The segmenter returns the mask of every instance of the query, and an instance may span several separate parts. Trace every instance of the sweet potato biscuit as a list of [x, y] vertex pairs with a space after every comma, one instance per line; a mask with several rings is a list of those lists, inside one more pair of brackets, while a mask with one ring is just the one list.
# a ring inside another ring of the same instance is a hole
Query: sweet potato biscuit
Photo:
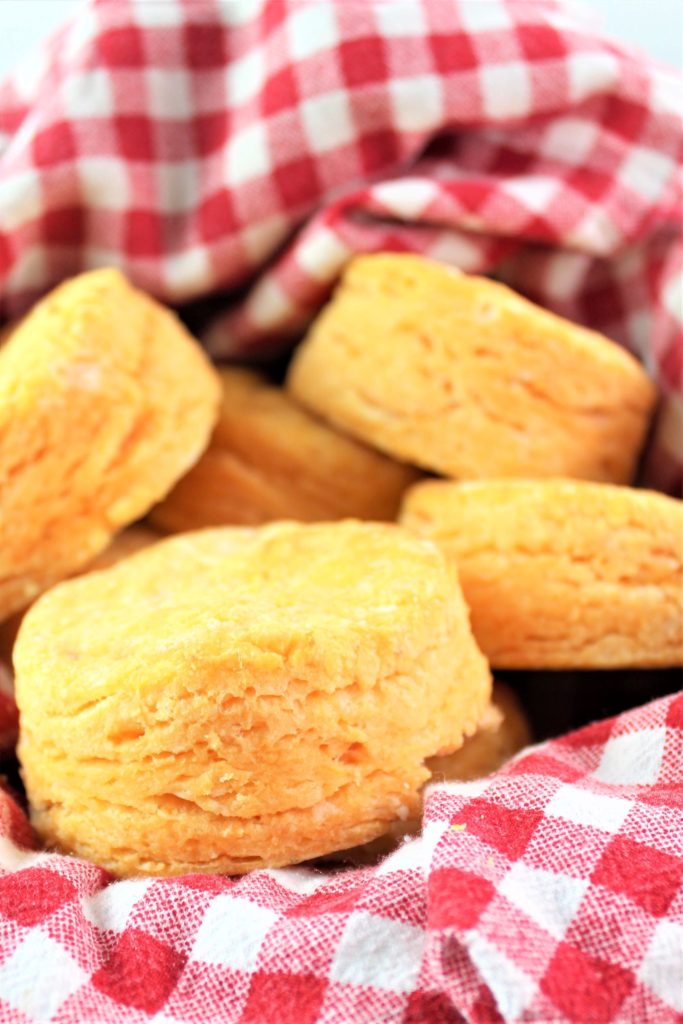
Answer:
[[656, 395], [652, 384], [634, 358], [602, 336], [545, 311], [495, 281], [462, 274], [437, 263], [412, 255], [381, 254], [353, 260], [330, 304], [317, 319], [293, 359], [287, 386], [296, 399], [340, 428], [395, 457], [455, 478], [566, 476], [616, 482], [630, 481]]
[[457, 564], [463, 591], [470, 607], [474, 634], [493, 666], [501, 668], [562, 668], [653, 667], [683, 664], [683, 503], [658, 493], [576, 481], [552, 480], [544, 481], [485, 481], [459, 484], [433, 481], [413, 487], [406, 497], [401, 518], [404, 524], [439, 543], [445, 554]]
[[[428, 782], [451, 781], [469, 781], [484, 777], [499, 769], [531, 740], [530, 728], [523, 711], [513, 691], [503, 683], [494, 682], [492, 700], [476, 732], [465, 740], [461, 748], [450, 754], [429, 758], [425, 763], [430, 775]], [[396, 848], [403, 840], [420, 832], [421, 818], [419, 814], [406, 821], [394, 821], [384, 835], [358, 847], [338, 853], [326, 859], [339, 862], [343, 861], [359, 865], [373, 863]]]
[[69, 280], [46, 297], [20, 322], [0, 351], [0, 620], [23, 607], [44, 589], [89, 562], [120, 528], [143, 515], [196, 460], [208, 441], [218, 402], [218, 381], [206, 357], [169, 310], [132, 288], [116, 270], [99, 270]]
[[288, 864], [371, 839], [385, 831], [390, 820], [415, 814], [427, 756], [456, 749], [478, 724], [491, 694], [488, 668], [472, 637], [456, 575], [434, 545], [395, 525], [345, 522], [317, 525], [278, 523], [263, 527], [205, 530], [164, 540], [109, 570], [62, 583], [43, 596], [27, 613], [15, 647], [16, 689], [22, 724], [19, 752], [35, 825], [47, 843], [89, 858], [120, 875], [198, 871], [239, 873], [258, 866]]
[[[134, 525], [121, 532], [94, 560], [78, 570], [75, 575], [108, 568], [125, 558], [159, 540], [161, 535], [150, 528], [140, 525]], [[14, 613], [0, 624], [0, 661], [4, 660], [7, 664], [11, 664], [13, 646], [26, 609]]]
[[163, 529], [177, 531], [227, 524], [256, 525], [273, 519], [330, 520], [348, 517], [395, 520], [403, 490], [417, 479], [420, 473], [342, 435], [298, 406], [282, 389], [271, 385], [257, 373], [244, 369], [230, 368], [220, 370], [222, 393], [221, 412], [208, 450], [152, 515], [152, 520]]

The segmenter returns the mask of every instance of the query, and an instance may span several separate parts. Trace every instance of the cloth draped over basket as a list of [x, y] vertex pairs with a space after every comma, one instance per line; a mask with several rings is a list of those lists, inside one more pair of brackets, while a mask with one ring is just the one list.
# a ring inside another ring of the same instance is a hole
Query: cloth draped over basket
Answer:
[[[605, 333], [641, 357], [661, 388], [661, 410], [645, 461], [645, 479], [667, 491], [680, 485], [683, 456], [681, 169], [681, 85], [675, 74], [601, 37], [584, 15], [544, 0], [231, 0], [94, 0], [0, 87], [0, 318], [14, 318], [63, 277], [95, 266], [118, 265], [139, 285], [177, 307], [215, 296], [202, 338], [214, 356], [261, 360], [289, 348], [326, 298], [350, 255], [387, 249], [420, 252], [472, 272], [491, 273], [545, 306]], [[32, 851], [27, 818], [8, 794], [0, 806], [0, 1020], [16, 1022], [277, 1022], [336, 1024], [495, 1022], [674, 1022], [683, 1009], [683, 698], [667, 698], [526, 752], [497, 774], [478, 783], [435, 786], [427, 796], [423, 835], [375, 868], [326, 874], [304, 869], [256, 872], [239, 880], [204, 876], [111, 883], [99, 869], [72, 858]]]

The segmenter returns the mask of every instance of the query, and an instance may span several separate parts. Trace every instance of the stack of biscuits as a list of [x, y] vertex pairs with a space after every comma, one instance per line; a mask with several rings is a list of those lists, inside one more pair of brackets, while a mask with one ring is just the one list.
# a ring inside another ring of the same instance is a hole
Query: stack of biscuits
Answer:
[[367, 863], [418, 830], [423, 787], [431, 779], [471, 779], [494, 771], [529, 741], [528, 723], [514, 693], [492, 680], [491, 669], [638, 668], [683, 665], [683, 508], [671, 497], [630, 487], [655, 405], [655, 388], [634, 358], [607, 339], [540, 309], [497, 282], [463, 274], [414, 255], [358, 256], [295, 353], [283, 388], [242, 367], [213, 367], [176, 317], [110, 269], [84, 274], [61, 285], [9, 331], [0, 348], [0, 663], [12, 661], [20, 720], [19, 757], [34, 827], [47, 846], [87, 858], [117, 875], [234, 872], [330, 857]]

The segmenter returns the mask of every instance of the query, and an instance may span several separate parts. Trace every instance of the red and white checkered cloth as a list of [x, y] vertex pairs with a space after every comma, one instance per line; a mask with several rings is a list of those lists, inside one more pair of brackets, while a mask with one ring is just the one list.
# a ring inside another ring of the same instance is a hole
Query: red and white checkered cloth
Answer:
[[56, 854], [19, 852], [9, 840], [26, 841], [26, 820], [7, 797], [0, 811], [0, 864], [0, 1021], [21, 1023], [120, 1024], [497, 1024], [522, 1021], [582, 1024], [675, 1024], [683, 1013], [683, 693], [530, 750], [497, 774], [478, 783], [436, 785], [427, 799], [423, 835], [386, 859], [378, 868], [326, 874], [304, 869], [257, 871], [240, 879], [201, 875], [109, 883], [100, 869]]
[[120, 265], [140, 285], [175, 305], [221, 290], [239, 294], [206, 334], [214, 355], [257, 355], [285, 343], [319, 307], [350, 253], [385, 249], [416, 250], [475, 272], [492, 271], [526, 294], [562, 314], [602, 330], [640, 355], [669, 399], [649, 463], [656, 482], [675, 489], [683, 459], [683, 391], [681, 185], [683, 92], [677, 75], [596, 35], [593, 29], [549, 0], [231, 0], [95, 0], [52, 40], [40, 59], [21, 68], [0, 90], [0, 315], [14, 316], [66, 274], [106, 264]]
[[[648, 467], [661, 486], [675, 488], [683, 460], [681, 300], [681, 90], [677, 76], [597, 36], [580, 18], [545, 0], [338, 0], [162, 0], [95, 0], [0, 89], [0, 316], [14, 317], [63, 276], [102, 264], [119, 264], [138, 284], [176, 305], [222, 290], [227, 297], [205, 337], [214, 355], [261, 355], [286, 345], [322, 302], [348, 256], [357, 250], [404, 249], [423, 252], [471, 271], [491, 272], [564, 315], [597, 327], [640, 354], [666, 399]], [[328, 875], [300, 869], [256, 872], [240, 880], [202, 876], [109, 884], [100, 870], [70, 858], [18, 850], [30, 840], [26, 818], [7, 796], [0, 811], [0, 1022], [273, 1024], [496, 1024], [500, 1022], [669, 1024], [683, 1015], [683, 696], [662, 701], [536, 749], [483, 783], [435, 788], [427, 802], [424, 835], [375, 868]]]

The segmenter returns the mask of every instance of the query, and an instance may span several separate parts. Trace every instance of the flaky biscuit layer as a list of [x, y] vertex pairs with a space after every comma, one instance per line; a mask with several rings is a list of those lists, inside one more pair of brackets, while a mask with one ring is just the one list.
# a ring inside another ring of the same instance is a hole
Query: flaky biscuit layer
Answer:
[[[525, 715], [514, 692], [504, 684], [494, 681], [491, 704], [487, 709], [475, 733], [467, 738], [459, 749], [452, 753], [427, 759], [426, 766], [429, 773], [428, 782], [470, 781], [484, 777], [496, 771], [531, 741], [531, 731]], [[333, 855], [328, 860], [360, 865], [373, 863], [394, 850], [405, 839], [420, 833], [421, 818], [419, 814], [409, 820], [392, 822], [385, 834], [365, 844]]]

